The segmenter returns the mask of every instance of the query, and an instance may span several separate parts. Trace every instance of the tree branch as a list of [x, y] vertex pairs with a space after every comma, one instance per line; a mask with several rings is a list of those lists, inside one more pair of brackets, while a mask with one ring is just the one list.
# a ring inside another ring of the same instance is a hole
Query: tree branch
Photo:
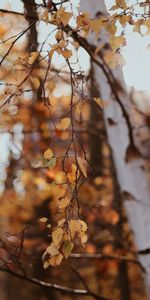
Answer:
[[[97, 254], [81, 253], [73, 253], [69, 256], [72, 258], [77, 259], [81, 258], [88, 259], [97, 259], [114, 260], [123, 261], [127, 263], [131, 263], [139, 265], [139, 266], [144, 273], [146, 272], [144, 267], [142, 265], [137, 259], [131, 258], [125, 256], [114, 254]], [[139, 251], [138, 254], [140, 254]]]
[[90, 296], [94, 298], [94, 299], [103, 300], [112, 300], [104, 297], [102, 297], [85, 289], [74, 289], [69, 287], [63, 286], [56, 284], [46, 282], [33, 277], [30, 277], [26, 275], [22, 275], [14, 271], [7, 268], [4, 268], [0, 270], [0, 271], [5, 272], [11, 274], [11, 275], [16, 277], [27, 282], [32, 283], [39, 286], [46, 288], [53, 289], [63, 294], [71, 294], [76, 296], [80, 295], [85, 296]]

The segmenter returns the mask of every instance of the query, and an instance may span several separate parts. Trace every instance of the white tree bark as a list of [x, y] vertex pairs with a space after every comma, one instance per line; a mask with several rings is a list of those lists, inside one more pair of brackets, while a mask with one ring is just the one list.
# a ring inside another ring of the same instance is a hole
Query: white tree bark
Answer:
[[[112, 100], [112, 95], [109, 86], [105, 77], [103, 73], [98, 66], [94, 65], [95, 78], [99, 86], [100, 95], [102, 99], [107, 99], [110, 103], [107, 108], [104, 109], [106, 127], [110, 145], [112, 149], [113, 153], [114, 160], [117, 172], [118, 180], [122, 191], [126, 191], [132, 194], [137, 201], [126, 201], [125, 204], [126, 209], [131, 228], [133, 230], [137, 247], [138, 250], [150, 248], [150, 185], [148, 177], [143, 169], [141, 168], [145, 163], [143, 159], [139, 158], [132, 160], [128, 163], [125, 161], [126, 151], [129, 144], [128, 129], [120, 108], [117, 102]], [[105, 4], [103, 0], [93, 0], [89, 1], [85, 0], [81, 0], [81, 7], [83, 11], [88, 11], [90, 15], [95, 16], [96, 12], [101, 11], [106, 13], [106, 8]], [[146, 280], [149, 297], [150, 299], [150, 255], [143, 255], [139, 257], [141, 262], [147, 271]], [[115, 77], [118, 78], [124, 88], [125, 86], [121, 69], [114, 72]], [[111, 118], [118, 124], [115, 126], [109, 126], [107, 119]], [[123, 103], [129, 103], [128, 96], [124, 94], [121, 99]], [[92, 34], [89, 39], [90, 43], [95, 44], [95, 39]]]

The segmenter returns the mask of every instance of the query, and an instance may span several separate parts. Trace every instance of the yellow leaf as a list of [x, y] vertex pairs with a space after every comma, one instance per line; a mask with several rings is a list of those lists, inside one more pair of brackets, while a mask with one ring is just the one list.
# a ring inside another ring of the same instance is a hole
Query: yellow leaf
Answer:
[[93, 19], [95, 20], [90, 20], [90, 24], [89, 22], [90, 26], [90, 27], [96, 34], [97, 35], [98, 35], [103, 25], [102, 20], [100, 19]]
[[51, 254], [49, 255], [54, 256], [58, 254], [59, 254], [58, 248], [57, 250], [55, 243], [54, 245], [54, 242], [52, 242], [50, 246], [46, 249], [46, 253]]
[[77, 160], [80, 170], [84, 176], [85, 177], [87, 177], [86, 162], [83, 158], [79, 157], [77, 157]]
[[82, 220], [80, 220], [80, 223], [81, 231], [85, 232], [86, 230], [87, 232], [87, 224]]
[[56, 266], [60, 265], [62, 261], [63, 257], [63, 256], [60, 252], [59, 254], [53, 257], [49, 260], [49, 263], [50, 265], [55, 267]]
[[115, 51], [122, 46], [123, 43], [124, 45], [125, 39], [123, 36], [116, 36], [118, 37], [114, 36], [116, 37], [113, 36], [110, 40], [109, 42], [113, 51]]
[[57, 129], [60, 130], [64, 130], [69, 127], [70, 123], [71, 123], [71, 119], [66, 117], [66, 118], [61, 119], [60, 123], [57, 125]]
[[76, 179], [77, 176], [78, 178], [77, 166], [74, 164], [73, 163], [70, 170], [67, 174], [66, 177], [70, 182], [70, 183], [74, 184], [74, 183]]
[[56, 85], [54, 81], [49, 81], [48, 84], [47, 88], [48, 87], [50, 91], [53, 91]]
[[80, 220], [80, 237], [82, 245], [85, 246], [86, 241], [87, 243], [87, 238], [88, 238], [86, 233], [87, 229], [87, 224], [82, 220]]
[[124, 15], [122, 15], [119, 19], [119, 21], [122, 26], [126, 25], [129, 21], [130, 20], [130, 16]]
[[69, 205], [70, 201], [71, 200], [67, 197], [64, 198], [60, 200], [62, 201], [60, 201], [58, 206], [60, 210], [61, 209], [64, 209]]
[[65, 241], [64, 241], [63, 245], [63, 249], [64, 257], [67, 259], [71, 252], [74, 246], [73, 242], [69, 241], [71, 240], [67, 240]]
[[86, 232], [81, 232], [80, 235], [81, 243], [83, 247], [85, 247], [85, 243], [86, 243], [88, 238], [86, 234], [84, 233]]
[[72, 17], [72, 13], [68, 12], [65, 12], [65, 11], [61, 13], [60, 18], [60, 19], [64, 26], [68, 25], [68, 23], [71, 17]]
[[28, 59], [28, 63], [32, 65], [38, 57], [39, 56], [39, 52], [32, 52], [31, 51], [30, 56]]
[[116, 5], [125, 10], [127, 7], [125, 0], [116, 0]]
[[69, 221], [69, 228], [72, 240], [74, 238], [75, 232], [80, 232], [80, 227], [79, 220], [73, 220], [73, 219]]
[[115, 24], [116, 23], [111, 23], [106, 26], [106, 30], [114, 37], [112, 38], [116, 38], [114, 36], [117, 30], [117, 28]]
[[31, 81], [33, 85], [35, 88], [36, 89], [38, 89], [40, 85], [40, 80], [39, 79], [35, 77], [31, 77]]
[[53, 231], [52, 235], [52, 239], [55, 245], [58, 246], [59, 244], [62, 240], [64, 232], [62, 228], [58, 227], [55, 231]]
[[74, 237], [76, 232], [78, 236], [79, 237], [83, 246], [85, 246], [85, 244], [87, 240], [87, 235], [86, 233], [87, 229], [87, 225], [84, 221], [80, 220], [73, 220], [73, 219], [69, 221], [69, 228], [72, 240]]
[[58, 222], [58, 226], [60, 227], [65, 223], [66, 219], [64, 218], [60, 219]]
[[47, 149], [44, 153], [44, 157], [46, 160], [50, 160], [54, 155], [52, 149], [48, 148], [50, 149]]

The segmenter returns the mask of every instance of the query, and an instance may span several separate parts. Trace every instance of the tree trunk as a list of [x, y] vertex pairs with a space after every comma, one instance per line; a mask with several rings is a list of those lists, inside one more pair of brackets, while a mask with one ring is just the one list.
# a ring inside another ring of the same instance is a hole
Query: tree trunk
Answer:
[[[136, 243], [138, 250], [142, 249], [149, 248], [150, 244], [150, 237], [149, 214], [150, 204], [149, 199], [150, 193], [150, 189], [148, 177], [143, 167], [145, 162], [139, 155], [138, 151], [131, 146], [129, 141], [130, 135], [129, 129], [122, 114], [121, 110], [117, 102], [114, 101], [106, 78], [101, 69], [94, 64], [94, 75], [99, 87], [99, 91], [102, 99], [107, 99], [110, 103], [107, 108], [104, 109], [104, 114], [106, 127], [110, 145], [112, 149], [119, 183], [122, 192], [127, 192], [131, 194], [136, 201], [130, 201], [129, 203], [125, 203], [127, 213], [131, 227], [134, 233]], [[99, 1], [95, 0], [89, 1], [81, 0], [82, 11], [89, 11], [90, 15], [95, 16], [97, 12], [107, 13], [105, 5], [103, 0]], [[150, 296], [150, 268], [148, 265], [148, 256], [143, 256], [139, 257], [147, 272], [146, 278], [147, 288]], [[121, 70], [116, 70], [113, 74], [121, 83], [121, 84], [125, 90], [125, 86]], [[121, 98], [122, 103], [129, 103], [126, 91]], [[113, 126], [109, 126], [108, 118], [113, 119], [117, 125]], [[94, 44], [96, 38], [91, 35], [89, 41]], [[131, 158], [127, 163], [127, 153]], [[136, 141], [139, 147], [139, 141]], [[128, 148], [129, 144], [131, 148]]]

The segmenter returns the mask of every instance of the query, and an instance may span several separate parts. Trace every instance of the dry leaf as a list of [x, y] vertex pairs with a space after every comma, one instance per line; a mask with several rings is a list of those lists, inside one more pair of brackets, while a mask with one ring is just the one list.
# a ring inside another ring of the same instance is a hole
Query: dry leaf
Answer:
[[52, 149], [48, 148], [50, 149], [47, 149], [44, 153], [44, 159], [49, 160], [54, 156]]
[[69, 205], [70, 201], [71, 200], [67, 197], [66, 197], [62, 199], [61, 200], [58, 205], [59, 209], [64, 209]]
[[58, 227], [55, 231], [53, 231], [52, 235], [52, 239], [55, 245], [58, 246], [59, 244], [62, 240], [64, 232], [62, 228]]
[[31, 77], [31, 81], [33, 85], [35, 88], [36, 89], [38, 89], [40, 85], [40, 80], [36, 77]]
[[87, 177], [86, 162], [83, 158], [79, 157], [77, 157], [77, 161], [81, 172], [84, 176], [85, 177]]

